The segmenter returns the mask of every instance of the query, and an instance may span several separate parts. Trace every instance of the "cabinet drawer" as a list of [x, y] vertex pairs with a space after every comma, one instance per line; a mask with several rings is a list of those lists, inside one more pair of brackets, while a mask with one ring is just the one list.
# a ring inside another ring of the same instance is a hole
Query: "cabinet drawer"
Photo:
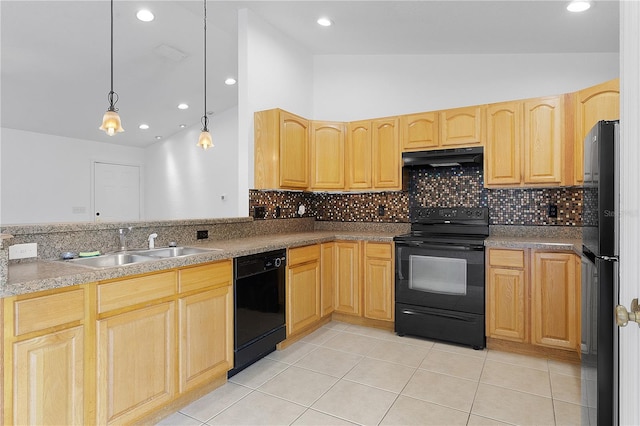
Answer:
[[489, 249], [489, 264], [492, 266], [499, 266], [517, 268], [524, 268], [524, 250]]
[[384, 259], [391, 259], [392, 257], [393, 245], [390, 243], [373, 243], [367, 242], [365, 250], [367, 257], [370, 257]]
[[232, 261], [229, 259], [211, 264], [179, 270], [179, 293], [203, 289], [209, 287], [220, 287], [232, 284], [233, 272]]
[[16, 336], [22, 335], [31, 332], [37, 331], [64, 324], [82, 320], [84, 317], [84, 289], [80, 288], [81, 289], [21, 300], [14, 301], [15, 323], [14, 331]]
[[104, 312], [174, 295], [176, 291], [176, 271], [172, 271], [163, 273], [143, 276], [104, 283], [99, 284], [97, 289], [98, 305], [98, 313], [104, 313]]
[[287, 262], [289, 266], [299, 264], [305, 263], [310, 261], [319, 260], [320, 256], [320, 246], [321, 245], [317, 244], [289, 249]]

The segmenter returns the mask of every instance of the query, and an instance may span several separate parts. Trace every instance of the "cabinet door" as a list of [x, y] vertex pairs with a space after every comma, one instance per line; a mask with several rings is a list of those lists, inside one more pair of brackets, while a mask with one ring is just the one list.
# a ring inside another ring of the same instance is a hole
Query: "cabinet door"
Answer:
[[576, 131], [574, 153], [574, 178], [576, 183], [582, 183], [584, 170], [584, 139], [595, 123], [601, 120], [614, 120], [620, 118], [620, 104], [619, 79], [615, 79], [577, 92], [576, 107]]
[[373, 189], [400, 189], [401, 185], [400, 179], [402, 166], [400, 159], [399, 139], [398, 134], [398, 118], [390, 118], [392, 119], [376, 120], [372, 122], [373, 173]]
[[311, 121], [311, 189], [324, 189], [341, 190], [345, 188], [345, 138], [346, 132], [344, 123]]
[[324, 317], [331, 314], [334, 308], [336, 276], [335, 257], [335, 244], [332, 242], [321, 244], [321, 258], [320, 262], [321, 268], [321, 316]]
[[360, 266], [359, 243], [341, 241], [335, 243], [336, 251], [336, 267], [337, 281], [335, 307], [335, 311], [348, 314], [361, 315], [360, 304]]
[[569, 253], [547, 252], [533, 252], [532, 287], [532, 343], [539, 345], [569, 349], [576, 349], [578, 345], [577, 321], [580, 316], [578, 309], [575, 256]]
[[372, 164], [371, 129], [371, 121], [359, 121], [349, 123], [348, 130], [346, 163], [347, 179], [347, 189], [370, 189], [372, 186], [372, 173], [371, 168]]
[[558, 185], [562, 184], [563, 140], [563, 121], [562, 100], [559, 96], [528, 100], [524, 102], [524, 126], [525, 130], [524, 141], [524, 158], [525, 162], [524, 175], [524, 183], [532, 185]]
[[310, 262], [287, 268], [287, 303], [286, 307], [287, 315], [287, 337], [293, 335], [320, 320], [321, 316], [320, 311], [320, 268], [319, 259]]
[[230, 285], [218, 288], [179, 299], [179, 331], [180, 335], [179, 344], [179, 374], [180, 392], [184, 392], [203, 384], [233, 368], [233, 295]]
[[507, 102], [487, 106], [487, 136], [484, 159], [485, 165], [485, 186], [517, 185], [521, 183], [522, 176], [521, 169], [522, 160], [521, 155], [522, 133], [522, 103], [518, 102]]
[[489, 337], [505, 339], [521, 342], [526, 342], [525, 328], [526, 324], [526, 287], [524, 269], [508, 269], [496, 267], [490, 267], [488, 271], [487, 296], [486, 312], [487, 316], [487, 333]]
[[84, 361], [84, 327], [80, 326], [14, 343], [14, 396], [14, 424], [27, 425], [84, 425]]
[[282, 110], [280, 113], [280, 187], [284, 188], [305, 189], [309, 187], [309, 180], [308, 155], [309, 127], [308, 120]]
[[364, 316], [368, 318], [389, 321], [394, 321], [394, 281], [393, 258], [393, 243], [374, 243], [366, 242], [365, 247], [364, 272]]
[[439, 119], [440, 133], [440, 143], [443, 147], [450, 146], [466, 146], [481, 145], [483, 141], [482, 129], [483, 121], [482, 115], [483, 111], [483, 107], [479, 106], [472, 106], [441, 111]]
[[259, 111], [254, 113], [254, 189], [275, 189], [279, 187], [280, 159], [279, 161], [280, 149], [280, 109], [270, 109], [272, 110]]
[[411, 151], [435, 148], [439, 146], [439, 137], [438, 116], [438, 112], [424, 112], [426, 113], [404, 115], [400, 117], [402, 148], [403, 151]]
[[167, 302], [145, 308], [120, 314], [97, 322], [96, 338], [97, 357], [97, 424], [129, 423], [168, 402], [174, 397], [175, 367], [175, 302]]

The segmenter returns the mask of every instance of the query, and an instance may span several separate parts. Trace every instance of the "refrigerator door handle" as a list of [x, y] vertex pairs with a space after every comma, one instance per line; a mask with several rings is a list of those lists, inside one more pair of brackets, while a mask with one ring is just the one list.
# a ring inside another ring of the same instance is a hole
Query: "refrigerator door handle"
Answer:
[[631, 308], [631, 312], [627, 311], [626, 307], [622, 305], [617, 305], [615, 309], [616, 323], [619, 327], [625, 327], [629, 321], [637, 322], [640, 328], [640, 308], [638, 304], [638, 300], [637, 298], [632, 301], [630, 308]]

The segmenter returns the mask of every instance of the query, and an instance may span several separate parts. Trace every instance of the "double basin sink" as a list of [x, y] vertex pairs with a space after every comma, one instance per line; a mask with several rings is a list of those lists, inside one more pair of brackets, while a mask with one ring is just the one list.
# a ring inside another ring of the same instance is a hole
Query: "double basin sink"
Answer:
[[212, 252], [221, 250], [222, 249], [208, 248], [180, 247], [168, 247], [164, 248], [147, 249], [107, 254], [91, 257], [73, 259], [66, 261], [74, 264], [97, 268], [103, 268], [120, 266], [155, 261], [162, 259], [173, 258]]

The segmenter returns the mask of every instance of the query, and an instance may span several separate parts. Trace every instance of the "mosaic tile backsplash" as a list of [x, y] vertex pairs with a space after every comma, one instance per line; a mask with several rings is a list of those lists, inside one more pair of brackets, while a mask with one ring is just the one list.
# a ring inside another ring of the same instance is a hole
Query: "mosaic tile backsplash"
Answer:
[[[429, 207], [488, 207], [491, 225], [513, 225], [536, 226], [543, 225], [582, 226], [582, 210], [584, 193], [582, 187], [541, 188], [483, 189], [483, 170], [479, 165], [470, 167], [414, 168], [408, 173], [408, 191], [373, 192], [363, 193], [315, 193], [295, 191], [278, 191], [250, 190], [250, 215], [254, 216], [256, 206], [261, 217], [266, 219], [303, 217], [314, 217], [319, 221], [362, 222], [377, 222], [394, 223], [409, 222], [409, 208], [420, 206]], [[558, 211], [557, 218], [549, 218], [548, 211], [550, 203], [556, 205]], [[297, 214], [300, 204], [306, 207], [303, 215]], [[264, 215], [259, 211], [264, 207]]]

